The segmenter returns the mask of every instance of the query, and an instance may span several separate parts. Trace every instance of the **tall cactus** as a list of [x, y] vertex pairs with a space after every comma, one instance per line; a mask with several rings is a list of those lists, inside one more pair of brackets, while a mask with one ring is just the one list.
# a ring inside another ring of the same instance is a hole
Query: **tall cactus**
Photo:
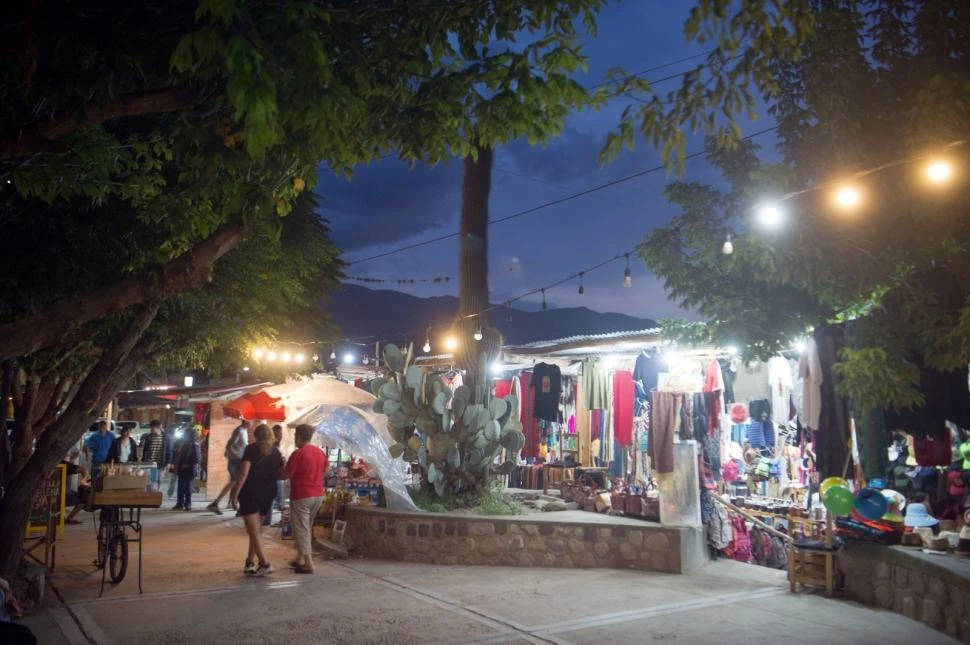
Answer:
[[[373, 392], [378, 398], [374, 405], [375, 411], [387, 415], [389, 432], [396, 443], [390, 449], [392, 456], [419, 463], [425, 486], [434, 490], [438, 496], [445, 497], [464, 492], [481, 492], [496, 474], [507, 474], [515, 467], [516, 459], [525, 442], [521, 424], [514, 412], [519, 408], [515, 396], [489, 400], [486, 392], [475, 391], [487, 384], [488, 357], [483, 358], [477, 367], [484, 370], [481, 379], [471, 379], [475, 386], [460, 386], [453, 394], [441, 379], [412, 364], [413, 352], [411, 346], [404, 353], [395, 345], [388, 345], [383, 352], [388, 374], [372, 383]], [[495, 461], [504, 448], [507, 459], [496, 467]]]

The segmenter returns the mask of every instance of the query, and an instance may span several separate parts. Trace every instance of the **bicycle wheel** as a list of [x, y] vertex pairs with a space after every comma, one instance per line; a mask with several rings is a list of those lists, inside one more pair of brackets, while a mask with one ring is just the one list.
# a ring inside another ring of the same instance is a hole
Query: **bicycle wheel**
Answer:
[[117, 531], [112, 535], [108, 549], [109, 569], [110, 576], [113, 583], [119, 583], [124, 579], [128, 565], [128, 542], [126, 534], [121, 531]]
[[102, 522], [100, 525], [97, 537], [98, 546], [97, 549], [97, 558], [95, 562], [96, 567], [99, 569], [103, 568], [106, 564], [108, 552], [108, 526]]

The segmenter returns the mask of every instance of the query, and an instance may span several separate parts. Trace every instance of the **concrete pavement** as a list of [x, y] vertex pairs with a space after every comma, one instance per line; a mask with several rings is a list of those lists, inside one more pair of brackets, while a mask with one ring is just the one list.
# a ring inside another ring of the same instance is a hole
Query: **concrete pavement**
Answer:
[[270, 556], [278, 572], [263, 579], [245, 578], [241, 572], [247, 542], [239, 519], [199, 511], [190, 512], [152, 511], [145, 514], [144, 596], [138, 594], [134, 567], [122, 583], [97, 599], [99, 576], [91, 565], [95, 547], [92, 522], [69, 528], [58, 552], [58, 569], [52, 581], [64, 601], [35, 610], [27, 622], [45, 644], [267, 643], [286, 642], [350, 644], [383, 643], [573, 643], [580, 645], [653, 642], [747, 644], [754, 642], [841, 644], [926, 645], [957, 642], [905, 617], [807, 593], [789, 594], [783, 572], [721, 560], [688, 577], [630, 571], [457, 567], [361, 560], [319, 561], [315, 576], [293, 574], [284, 564], [292, 556], [291, 543], [277, 540], [279, 529], [266, 529]]

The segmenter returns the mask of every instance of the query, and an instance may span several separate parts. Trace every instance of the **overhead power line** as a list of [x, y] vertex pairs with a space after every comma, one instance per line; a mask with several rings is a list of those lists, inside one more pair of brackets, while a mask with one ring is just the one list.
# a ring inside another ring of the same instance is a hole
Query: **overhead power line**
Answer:
[[[490, 219], [489, 226], [509, 221], [598, 192], [647, 175], [667, 169], [665, 165], [661, 164], [554, 200], [495, 219]], [[367, 262], [379, 259], [438, 242], [458, 237], [459, 233], [455, 232], [431, 238], [384, 252], [349, 262], [349, 265], [354, 266]], [[748, 140], [776, 130], [777, 126], [764, 129], [746, 136], [741, 140]], [[687, 155], [684, 159], [688, 160], [706, 155], [706, 151], [698, 151]]]

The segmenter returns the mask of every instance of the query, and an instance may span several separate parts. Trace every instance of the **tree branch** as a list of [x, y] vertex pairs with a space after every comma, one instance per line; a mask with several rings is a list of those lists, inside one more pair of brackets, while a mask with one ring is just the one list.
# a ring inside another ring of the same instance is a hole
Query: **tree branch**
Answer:
[[15, 132], [8, 131], [0, 135], [0, 160], [17, 159], [41, 152], [63, 151], [64, 147], [57, 141], [84, 125], [102, 123], [117, 118], [178, 111], [191, 107], [198, 99], [195, 93], [183, 88], [175, 87], [150, 90], [134, 94], [124, 95], [112, 102], [102, 104], [88, 103], [81, 114], [57, 114], [48, 119], [34, 123], [19, 129]]
[[95, 418], [111, 399], [141, 366], [154, 340], [144, 337], [146, 331], [158, 313], [159, 304], [155, 302], [143, 306], [127, 326], [104, 353], [79, 386], [63, 413], [37, 437], [36, 449], [24, 468], [38, 468], [45, 473], [62, 458], [70, 446], [79, 438], [87, 422]]
[[39, 312], [0, 326], [0, 360], [28, 354], [56, 345], [64, 337], [89, 322], [120, 313], [136, 305], [151, 301], [155, 302], [176, 294], [202, 287], [211, 280], [213, 264], [243, 240], [248, 228], [240, 217], [223, 225], [210, 236], [165, 266], [160, 275], [144, 275], [127, 279], [115, 285], [91, 293], [62, 300]]

